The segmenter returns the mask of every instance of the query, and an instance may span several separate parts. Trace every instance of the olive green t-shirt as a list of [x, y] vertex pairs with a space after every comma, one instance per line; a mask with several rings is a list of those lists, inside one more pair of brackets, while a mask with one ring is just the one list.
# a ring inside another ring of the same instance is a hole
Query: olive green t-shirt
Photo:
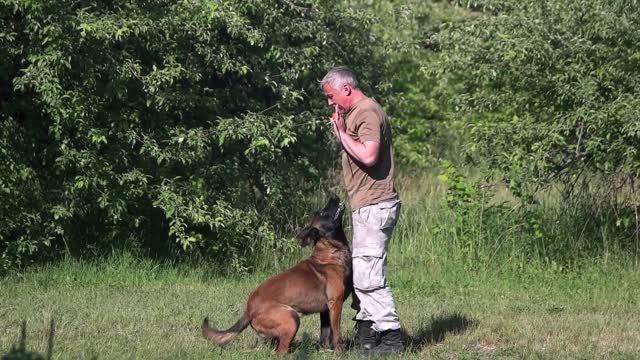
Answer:
[[345, 185], [349, 197], [350, 205], [352, 210], [384, 201], [398, 198], [393, 182], [394, 170], [394, 165], [392, 148], [391, 133], [387, 117], [382, 108], [376, 101], [370, 98], [364, 98], [356, 103], [346, 115], [345, 120], [347, 134], [357, 141], [363, 143], [367, 141], [380, 142], [378, 161], [373, 166], [368, 167], [354, 159], [343, 150], [342, 155], [342, 166]]

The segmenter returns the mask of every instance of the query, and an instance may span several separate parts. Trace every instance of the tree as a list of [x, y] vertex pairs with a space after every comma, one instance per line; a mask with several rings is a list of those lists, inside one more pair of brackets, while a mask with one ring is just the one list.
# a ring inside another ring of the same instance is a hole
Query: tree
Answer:
[[454, 22], [442, 32], [432, 35], [440, 50], [439, 60], [425, 69], [432, 74], [455, 74], [463, 87], [454, 100], [458, 110], [455, 116], [466, 119], [470, 140], [466, 147], [467, 155], [475, 159], [485, 159], [497, 173], [507, 178], [512, 189], [521, 196], [526, 189], [558, 179], [564, 179], [570, 184], [575, 183], [575, 176], [599, 174], [637, 178], [640, 173], [640, 157], [638, 150], [640, 143], [640, 101], [636, 95], [640, 90], [640, 82], [637, 73], [640, 57], [640, 14], [637, 10], [637, 0], [603, 0], [535, 1], [489, 0], [472, 2], [473, 13], [462, 21]]
[[[444, 80], [452, 79], [460, 86], [452, 99], [450, 119], [465, 123], [463, 152], [467, 161], [482, 168], [483, 181], [502, 180], [520, 201], [513, 218], [519, 219], [525, 230], [519, 241], [533, 240], [530, 247], [548, 261], [572, 262], [584, 255], [608, 256], [610, 250], [635, 254], [636, 265], [640, 255], [640, 200], [636, 186], [640, 169], [640, 119], [639, 80], [637, 73], [640, 57], [640, 14], [635, 0], [593, 0], [543, 1], [484, 0], [471, 2], [453, 1], [454, 5], [466, 7], [470, 12], [467, 16], [448, 23], [424, 37], [434, 50], [436, 61], [424, 63], [424, 72]], [[543, 206], [537, 206], [542, 190], [547, 194], [556, 194], [559, 189], [559, 205], [551, 212]], [[475, 186], [485, 193], [489, 187]]]
[[[364, 70], [364, 65], [375, 67], [378, 57], [370, 51], [368, 29], [371, 19], [361, 13], [341, 11], [333, 3], [317, 0], [292, 1], [204, 0], [143, 2], [131, 0], [117, 2], [88, 0], [56, 1], [0, 0], [0, 163], [0, 269], [6, 269], [60, 253], [102, 252], [125, 247], [151, 253], [177, 242], [183, 250], [199, 249], [202, 254], [234, 269], [244, 270], [259, 247], [277, 246], [288, 217], [299, 207], [295, 195], [309, 193], [311, 184], [333, 164], [333, 156], [325, 151], [330, 140], [322, 126], [326, 114], [317, 112], [323, 106], [317, 82], [329, 67], [346, 62], [365, 74], [366, 82], [376, 84], [376, 73]], [[340, 33], [340, 45], [333, 39]]]

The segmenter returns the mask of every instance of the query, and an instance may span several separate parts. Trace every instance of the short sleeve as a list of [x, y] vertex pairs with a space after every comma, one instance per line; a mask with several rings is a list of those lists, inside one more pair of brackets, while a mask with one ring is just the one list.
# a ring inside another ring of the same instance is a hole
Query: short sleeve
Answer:
[[360, 141], [364, 143], [366, 141], [371, 141], [380, 143], [381, 129], [383, 122], [381, 115], [376, 112], [372, 110], [368, 110], [361, 113], [358, 117], [358, 125], [357, 133]]

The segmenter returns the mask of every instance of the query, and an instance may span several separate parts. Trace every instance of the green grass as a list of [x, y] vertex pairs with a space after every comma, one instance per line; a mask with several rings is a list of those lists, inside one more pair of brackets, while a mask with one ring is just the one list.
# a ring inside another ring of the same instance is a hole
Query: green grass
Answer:
[[[402, 356], [409, 358], [466, 359], [489, 358], [522, 359], [559, 359], [640, 358], [640, 272], [613, 233], [581, 231], [579, 240], [571, 237], [576, 218], [568, 218], [556, 201], [542, 203], [543, 236], [536, 239], [526, 228], [528, 219], [492, 214], [482, 206], [461, 215], [443, 204], [444, 189], [434, 180], [405, 178], [399, 182], [403, 201], [402, 215], [390, 246], [389, 277], [403, 327], [409, 338], [409, 351]], [[69, 259], [0, 278], [0, 354], [7, 353], [18, 340], [22, 320], [27, 322], [27, 350], [46, 352], [50, 319], [55, 319], [54, 359], [177, 359], [260, 359], [274, 356], [269, 346], [258, 343], [252, 330], [248, 329], [226, 348], [217, 348], [200, 337], [199, 326], [204, 316], [209, 316], [218, 327], [228, 327], [238, 318], [249, 293], [260, 281], [295, 262], [309, 251], [293, 250], [284, 256], [266, 252], [258, 272], [240, 277], [225, 277], [214, 271], [216, 264], [171, 264], [142, 259], [126, 254], [92, 262]], [[342, 355], [318, 351], [315, 346], [319, 331], [318, 315], [304, 317], [290, 356], [302, 359], [360, 358], [350, 350]], [[556, 262], [549, 244], [558, 243], [565, 252], [578, 242], [584, 246], [594, 243], [594, 247], [607, 240], [606, 252], [594, 252], [592, 256], [581, 256], [579, 262], [563, 263], [561, 255]], [[346, 308], [343, 315], [343, 339], [348, 340], [352, 334], [351, 309]], [[554, 221], [554, 213], [564, 217], [562, 222]]]
[[[398, 310], [404, 328], [413, 342], [407, 357], [460, 358], [635, 358], [640, 356], [640, 273], [613, 267], [594, 266], [587, 271], [564, 273], [546, 271], [512, 272], [508, 273], [466, 270], [462, 267], [437, 265], [418, 261], [406, 262], [394, 261], [392, 255], [389, 272]], [[192, 267], [160, 265], [120, 255], [97, 265], [70, 260], [3, 279], [0, 286], [0, 353], [7, 352], [17, 340], [22, 319], [27, 321], [27, 349], [42, 352], [46, 351], [49, 320], [55, 319], [54, 359], [89, 358], [96, 355], [98, 359], [247, 359], [258, 359], [273, 356], [269, 345], [256, 344], [256, 336], [249, 328], [231, 345], [222, 349], [207, 343], [199, 334], [200, 321], [206, 314], [220, 327], [229, 326], [236, 320], [249, 293], [267, 274], [256, 274], [242, 278], [222, 278], [209, 273], [206, 266]], [[318, 336], [318, 317], [311, 315], [304, 318], [291, 354], [300, 358], [336, 358], [334, 353], [319, 353], [313, 346]], [[345, 309], [342, 327], [344, 339], [351, 336], [350, 310]], [[347, 352], [340, 358], [359, 358], [355, 354]]]

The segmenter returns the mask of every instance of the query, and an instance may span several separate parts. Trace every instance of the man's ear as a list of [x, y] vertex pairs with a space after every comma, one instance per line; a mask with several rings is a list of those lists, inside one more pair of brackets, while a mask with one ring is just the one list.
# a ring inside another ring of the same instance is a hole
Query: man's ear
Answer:
[[314, 227], [306, 227], [299, 232], [297, 236], [298, 244], [303, 247], [311, 245], [316, 243], [321, 237], [320, 231]]
[[350, 85], [348, 84], [344, 84], [343, 86], [343, 90], [346, 94], [347, 96], [351, 95], [352, 89]]

